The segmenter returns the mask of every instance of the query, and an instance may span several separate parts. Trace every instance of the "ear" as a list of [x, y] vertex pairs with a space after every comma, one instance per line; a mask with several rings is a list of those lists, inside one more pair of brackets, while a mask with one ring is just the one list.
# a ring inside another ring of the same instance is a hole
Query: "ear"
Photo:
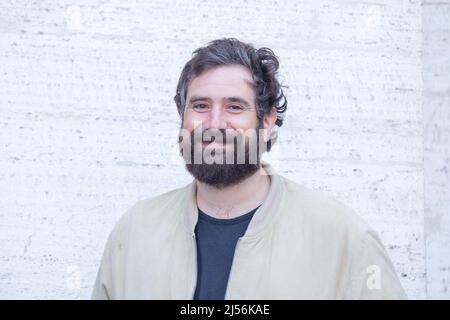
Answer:
[[264, 126], [265, 132], [264, 139], [266, 142], [270, 140], [272, 133], [273, 128], [277, 119], [277, 111], [275, 107], [272, 107], [271, 113], [267, 115], [264, 116], [263, 124]]

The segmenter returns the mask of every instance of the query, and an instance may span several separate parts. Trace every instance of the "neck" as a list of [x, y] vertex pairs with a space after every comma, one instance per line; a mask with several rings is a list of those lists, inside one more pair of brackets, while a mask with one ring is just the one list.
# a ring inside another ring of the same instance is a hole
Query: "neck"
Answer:
[[240, 183], [222, 189], [218, 189], [214, 187], [201, 182], [197, 180], [197, 193], [196, 197], [198, 207], [210, 216], [221, 219], [228, 219], [237, 217], [247, 213], [258, 206], [262, 204], [268, 193], [270, 185], [270, 177], [265, 170], [261, 167], [257, 172]]

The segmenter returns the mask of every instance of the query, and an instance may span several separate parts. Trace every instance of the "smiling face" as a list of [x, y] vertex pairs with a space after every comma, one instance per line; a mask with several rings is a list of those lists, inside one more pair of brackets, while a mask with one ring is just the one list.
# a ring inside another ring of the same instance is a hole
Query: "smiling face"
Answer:
[[[260, 168], [260, 155], [257, 146], [260, 140], [258, 129], [265, 127], [265, 122], [269, 125], [271, 121], [258, 119], [255, 104], [255, 91], [251, 73], [246, 67], [239, 65], [227, 65], [212, 68], [204, 72], [192, 80], [188, 87], [182, 125], [182, 130], [189, 133], [191, 146], [188, 151], [197, 152], [192, 149], [203, 150], [201, 163], [195, 161], [186, 164], [188, 171], [198, 180], [220, 188], [237, 183], [248, 177]], [[205, 158], [209, 155], [204, 150], [212, 147], [214, 155], [219, 151], [224, 151], [222, 159], [230, 154], [236, 160], [231, 163], [224, 159], [220, 164], [216, 161], [210, 162]], [[210, 132], [214, 137], [217, 133], [223, 137], [222, 141], [216, 139], [214, 143], [208, 141], [201, 135], [197, 138], [193, 133], [198, 130], [205, 135]], [[240, 150], [244, 150], [245, 162], [236, 162]], [[249, 153], [254, 152], [253, 158], [257, 160], [251, 164]], [[232, 134], [238, 138], [236, 143], [228, 138]]]
[[188, 88], [183, 119], [183, 127], [189, 131], [194, 130], [198, 125], [202, 126], [203, 130], [212, 129], [230, 129], [235, 130], [240, 129], [245, 130], [256, 127], [258, 122], [255, 104], [255, 94], [252, 76], [248, 69], [240, 65], [231, 65], [227, 66], [220, 66], [206, 71], [192, 80]]

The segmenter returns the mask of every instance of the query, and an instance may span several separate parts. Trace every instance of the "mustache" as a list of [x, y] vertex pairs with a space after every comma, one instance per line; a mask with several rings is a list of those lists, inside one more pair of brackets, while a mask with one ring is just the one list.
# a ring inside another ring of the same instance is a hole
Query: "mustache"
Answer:
[[[193, 130], [188, 133], [190, 139], [192, 144], [199, 143], [199, 142], [206, 143], [210, 143], [214, 142], [223, 144], [235, 142], [241, 142], [246, 139], [245, 134], [242, 130], [226, 129], [206, 129], [204, 130]], [[182, 135], [179, 136], [179, 142], [183, 141], [182, 140]]]
[[238, 132], [239, 131], [228, 129], [209, 129], [201, 132], [201, 136], [199, 133], [197, 136], [193, 133], [190, 135], [193, 137], [193, 141], [196, 142], [213, 142], [225, 144], [232, 139], [234, 140], [237, 137], [242, 139], [243, 135]]
[[258, 135], [265, 133], [261, 128], [237, 129], [223, 129], [209, 128], [203, 131], [201, 127], [197, 127], [193, 130], [189, 130], [181, 127], [179, 134], [179, 141], [180, 153], [186, 162], [186, 164], [210, 164], [215, 163], [219, 165], [223, 164], [222, 159], [225, 158], [226, 164], [257, 164], [261, 155], [265, 150], [265, 145], [264, 137]]

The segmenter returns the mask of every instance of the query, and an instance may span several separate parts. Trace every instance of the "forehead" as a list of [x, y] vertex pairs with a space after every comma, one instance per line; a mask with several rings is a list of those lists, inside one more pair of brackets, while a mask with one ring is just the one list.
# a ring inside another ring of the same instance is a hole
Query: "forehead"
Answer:
[[198, 95], [204, 95], [222, 97], [226, 95], [241, 95], [249, 98], [254, 96], [254, 88], [252, 76], [249, 70], [245, 67], [241, 65], [228, 65], [226, 66], [221, 66], [215, 67], [204, 72], [192, 80], [188, 87], [187, 96]]

